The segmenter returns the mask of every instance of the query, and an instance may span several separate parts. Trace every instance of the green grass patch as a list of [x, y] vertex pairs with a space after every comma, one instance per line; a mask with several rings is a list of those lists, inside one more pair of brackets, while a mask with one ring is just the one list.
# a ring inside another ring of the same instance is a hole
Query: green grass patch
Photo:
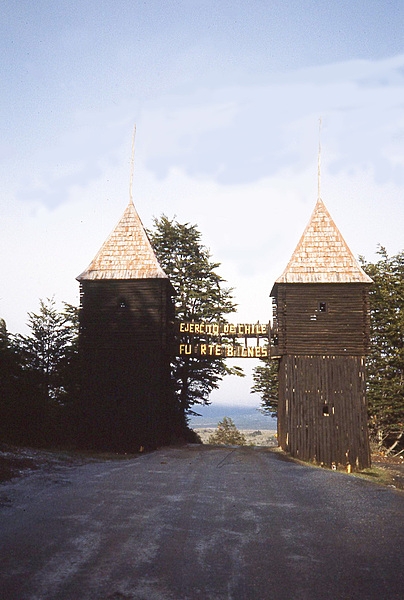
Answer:
[[384, 486], [393, 486], [399, 488], [397, 480], [394, 473], [384, 468], [376, 467], [370, 467], [372, 468], [365, 469], [361, 471], [351, 473], [351, 475], [377, 483]]

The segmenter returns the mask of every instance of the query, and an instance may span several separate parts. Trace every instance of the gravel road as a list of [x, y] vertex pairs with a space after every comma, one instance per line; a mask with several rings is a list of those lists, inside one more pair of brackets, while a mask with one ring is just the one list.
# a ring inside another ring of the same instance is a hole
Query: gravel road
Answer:
[[334, 472], [297, 464], [266, 448], [189, 446], [161, 450], [132, 459], [95, 461], [39, 470], [0, 485], [0, 600], [339, 600], [401, 600], [404, 596], [404, 493]]

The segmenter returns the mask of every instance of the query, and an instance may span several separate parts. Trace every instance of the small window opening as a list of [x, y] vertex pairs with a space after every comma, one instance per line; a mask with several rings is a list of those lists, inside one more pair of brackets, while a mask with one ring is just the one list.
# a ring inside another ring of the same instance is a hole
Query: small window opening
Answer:
[[319, 302], [318, 307], [319, 312], [327, 312], [327, 303], [322, 301], [323, 302]]

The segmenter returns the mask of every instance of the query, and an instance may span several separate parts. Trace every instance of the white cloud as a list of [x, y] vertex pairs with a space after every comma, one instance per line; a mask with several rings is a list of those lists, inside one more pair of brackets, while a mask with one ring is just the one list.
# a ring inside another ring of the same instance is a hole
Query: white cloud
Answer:
[[[319, 116], [323, 117], [323, 144], [332, 159], [331, 169], [338, 171], [367, 167], [372, 168], [378, 180], [403, 182], [403, 173], [394, 167], [397, 162], [397, 142], [404, 133], [402, 126], [402, 106], [404, 102], [404, 55], [383, 61], [355, 61], [302, 70], [284, 75], [274, 76], [261, 85], [245, 85], [192, 90], [192, 92], [156, 98], [152, 106], [144, 107], [139, 123], [139, 133], [146, 132], [147, 142], [140, 142], [139, 150], [145, 163], [160, 177], [165, 177], [170, 169], [176, 166], [193, 176], [213, 178], [228, 185], [255, 181], [278, 172], [284, 168], [305, 169], [311, 161], [317, 145], [317, 124]], [[392, 160], [390, 154], [394, 147]]]
[[323, 116], [322, 197], [354, 254], [372, 259], [378, 243], [384, 244], [391, 255], [403, 249], [404, 200], [403, 195], [404, 158], [401, 147], [404, 130], [402, 107], [404, 101], [403, 56], [377, 62], [351, 62], [276, 76], [262, 85], [193, 90], [172, 96], [158, 96], [140, 112], [135, 110], [128, 98], [112, 109], [77, 115], [73, 127], [47, 148], [31, 149], [3, 164], [0, 204], [0, 277], [3, 284], [0, 296], [0, 312], [11, 332], [23, 332], [27, 311], [37, 310], [38, 300], [55, 294], [58, 300], [78, 303], [78, 285], [74, 278], [86, 267], [120, 217], [128, 201], [130, 150], [133, 122], [137, 121], [134, 191], [134, 202], [146, 227], [150, 227], [153, 215], [177, 216], [179, 221], [197, 224], [215, 259], [222, 263], [221, 274], [235, 290], [241, 321], [265, 321], [271, 316], [270, 291], [275, 278], [281, 274], [309, 218], [317, 197], [317, 132], [319, 116]]

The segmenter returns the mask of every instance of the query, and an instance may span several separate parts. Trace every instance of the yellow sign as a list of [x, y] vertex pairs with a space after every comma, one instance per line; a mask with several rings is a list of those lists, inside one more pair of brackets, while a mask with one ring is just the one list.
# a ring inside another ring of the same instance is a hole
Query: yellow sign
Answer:
[[207, 343], [195, 344], [181, 343], [179, 346], [179, 356], [188, 356], [212, 358], [218, 357], [233, 358], [264, 358], [268, 357], [268, 346], [239, 346], [228, 344], [205, 344]]
[[179, 333], [189, 335], [214, 336], [248, 337], [268, 336], [269, 328], [267, 324], [255, 324], [245, 323], [237, 324], [196, 322], [179, 322]]

